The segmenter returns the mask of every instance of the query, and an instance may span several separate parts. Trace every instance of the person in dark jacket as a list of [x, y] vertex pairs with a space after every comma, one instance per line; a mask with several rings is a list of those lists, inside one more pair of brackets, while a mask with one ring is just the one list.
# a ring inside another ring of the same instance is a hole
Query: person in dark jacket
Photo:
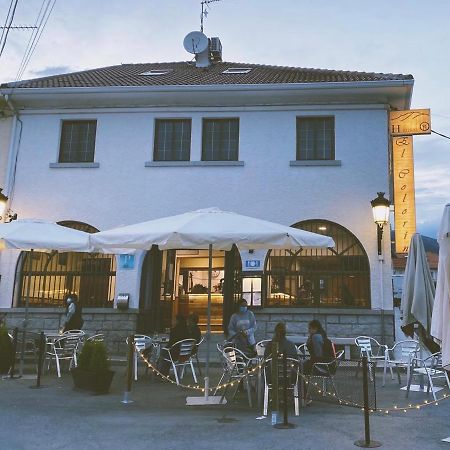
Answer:
[[66, 316], [64, 325], [62, 329], [62, 333], [63, 332], [74, 330], [81, 330], [84, 322], [82, 318], [82, 308], [78, 300], [78, 296], [75, 294], [68, 294], [65, 296], [66, 306]]
[[309, 360], [305, 361], [304, 366], [304, 374], [309, 375], [312, 373], [313, 364], [319, 362], [327, 362], [324, 353], [324, 345], [327, 338], [326, 333], [321, 324], [318, 320], [313, 320], [309, 322], [309, 336], [306, 345], [308, 349], [310, 356]]
[[[187, 325], [186, 320], [184, 316], [179, 313], [176, 317], [174, 326], [170, 331], [169, 341], [166, 348], [170, 349], [170, 355], [173, 361], [178, 360], [179, 352], [179, 347], [177, 346], [171, 348], [173, 345], [182, 340], [189, 339], [191, 338]], [[158, 365], [161, 373], [168, 376], [170, 369], [170, 362], [166, 360], [169, 358], [168, 352], [166, 350], [162, 350]]]
[[187, 325], [189, 336], [190, 338], [195, 339], [196, 343], [198, 344], [201, 340], [202, 336], [200, 328], [198, 325], [199, 318], [197, 314], [193, 313], [188, 317], [188, 320]]
[[272, 357], [272, 351], [273, 343], [276, 342], [278, 343], [278, 350], [279, 354], [286, 354], [287, 357], [297, 359], [298, 355], [297, 350], [293, 342], [286, 338], [286, 325], [282, 322], [280, 322], [275, 326], [274, 335], [271, 341], [267, 344], [265, 349], [264, 356], [266, 359]]

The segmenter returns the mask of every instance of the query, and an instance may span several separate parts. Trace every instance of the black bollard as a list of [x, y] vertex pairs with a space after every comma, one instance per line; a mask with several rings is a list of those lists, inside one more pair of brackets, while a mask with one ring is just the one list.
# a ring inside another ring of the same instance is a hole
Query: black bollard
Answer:
[[283, 376], [284, 380], [283, 387], [283, 404], [284, 402], [283, 409], [283, 423], [275, 424], [274, 427], [278, 429], [290, 429], [295, 428], [294, 424], [288, 422], [288, 415], [287, 392], [288, 379], [287, 370], [287, 356], [284, 352], [282, 361], [283, 365]]
[[12, 341], [13, 349], [13, 355], [12, 364], [10, 368], [10, 377], [11, 379], [14, 378], [15, 367], [16, 357], [17, 348], [18, 332], [18, 327], [15, 327], [13, 330], [13, 343]]
[[44, 332], [39, 333], [38, 346], [38, 359], [37, 372], [36, 385], [34, 386], [30, 386], [31, 388], [36, 389], [46, 387], [41, 385], [42, 366], [43, 366], [44, 360], [44, 356], [46, 345], [46, 341]]
[[[366, 448], [374, 448], [379, 447], [383, 444], [377, 441], [372, 441], [370, 437], [370, 413], [368, 391], [368, 361], [367, 356], [362, 356], [363, 382], [363, 386], [364, 408], [364, 420], [365, 424], [364, 439], [358, 440], [354, 443], [356, 446]], [[374, 375], [375, 378], [375, 372]]]
[[126, 389], [124, 393], [124, 397], [122, 403], [126, 404], [134, 402], [129, 397], [131, 390], [132, 386], [133, 368], [134, 346], [134, 335], [130, 335], [128, 338], [127, 366], [126, 379]]

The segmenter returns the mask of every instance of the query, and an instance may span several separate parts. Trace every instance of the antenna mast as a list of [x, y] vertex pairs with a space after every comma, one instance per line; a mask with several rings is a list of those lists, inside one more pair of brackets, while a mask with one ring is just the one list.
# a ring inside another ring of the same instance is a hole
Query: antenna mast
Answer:
[[212, 3], [222, 1], [220, 0], [202, 0], [201, 3], [201, 16], [200, 31], [203, 32], [204, 26], [204, 20], [208, 15], [209, 4]]

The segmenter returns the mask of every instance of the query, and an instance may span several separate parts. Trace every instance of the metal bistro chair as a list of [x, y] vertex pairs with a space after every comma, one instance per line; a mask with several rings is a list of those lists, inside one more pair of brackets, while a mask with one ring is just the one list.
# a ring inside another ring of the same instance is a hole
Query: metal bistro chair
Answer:
[[[190, 367], [195, 384], [197, 380], [195, 369], [193, 364], [194, 354], [194, 350], [197, 344], [195, 339], [185, 339], [175, 343], [169, 348], [163, 348], [160, 350], [168, 352], [165, 356], [163, 354], [163, 359], [171, 364], [174, 374], [177, 385], [179, 385], [181, 380], [183, 379], [185, 370], [187, 366]], [[174, 359], [172, 355], [172, 350], [177, 350], [178, 356]], [[181, 375], [178, 374], [178, 368], [181, 367]]]
[[[374, 376], [377, 362], [382, 360], [385, 365], [387, 346], [379, 343], [376, 339], [368, 336], [358, 336], [355, 340], [355, 345], [359, 348], [360, 352], [360, 357], [366, 356], [369, 363], [374, 363], [370, 366], [373, 368], [369, 371], [370, 379], [372, 380]], [[357, 376], [361, 365], [361, 361], [359, 359], [357, 366], [355, 376]], [[393, 375], [392, 367], [390, 367], [391, 375]]]
[[225, 397], [229, 387], [229, 383], [235, 382], [236, 386], [232, 398], [234, 399], [239, 388], [240, 382], [244, 379], [248, 398], [249, 406], [252, 407], [252, 401], [250, 383], [248, 371], [251, 364], [252, 360], [249, 358], [242, 352], [234, 347], [227, 347], [221, 348], [218, 344], [218, 349], [222, 360], [223, 372], [214, 393], [215, 396], [222, 382], [227, 385], [222, 394], [221, 403]]
[[91, 336], [86, 339], [86, 342], [104, 342], [105, 340], [104, 335], [102, 334], [96, 334], [92, 336]]
[[81, 343], [81, 339], [80, 336], [72, 335], [66, 335], [52, 343], [47, 343], [46, 357], [48, 357], [48, 363], [47, 370], [50, 370], [50, 366], [53, 359], [54, 359], [56, 363], [57, 372], [59, 379], [61, 376], [61, 361], [69, 361], [69, 369], [73, 366], [77, 367], [77, 352]]
[[[285, 380], [282, 359], [279, 360], [278, 369], [278, 384], [280, 389], [287, 382], [287, 390], [293, 392], [294, 400], [295, 415], [299, 417], [299, 393], [300, 369], [299, 360], [292, 358], [286, 358], [288, 366], [287, 375], [287, 380]], [[272, 358], [268, 358], [265, 362], [263, 371], [264, 373], [264, 398], [263, 415], [267, 416], [268, 412], [269, 392], [273, 389], [270, 376], [268, 376], [268, 372], [271, 373], [271, 368]]]
[[196, 362], [200, 377], [202, 376], [202, 374], [198, 354], [200, 347], [200, 346], [204, 341], [205, 337], [203, 335], [198, 343], [197, 342], [194, 351], [194, 357], [196, 361]]
[[310, 354], [308, 349], [306, 343], [296, 346], [297, 352], [299, 356], [299, 358], [306, 359], [310, 357]]
[[[134, 379], [136, 382], [138, 379], [138, 365], [139, 353], [140, 353], [147, 349], [152, 349], [152, 338], [146, 335], [136, 334], [134, 337], [133, 365]], [[126, 341], [129, 345], [129, 338], [127, 337]]]
[[406, 369], [407, 375], [407, 381], [409, 378], [411, 359], [418, 356], [420, 348], [419, 342], [414, 340], [404, 340], [398, 342], [391, 348], [387, 348], [385, 352], [386, 356], [384, 365], [383, 380], [383, 386], [385, 386], [387, 370], [388, 366], [391, 371], [391, 376], [393, 380], [394, 378], [392, 371], [392, 366], [397, 369], [398, 382], [401, 384], [400, 369]]
[[264, 357], [265, 350], [268, 343], [272, 341], [270, 340], [264, 340], [257, 342], [255, 348], [256, 350], [257, 356], [259, 359]]
[[322, 396], [327, 392], [327, 385], [329, 381], [333, 388], [335, 394], [338, 398], [338, 392], [334, 380], [335, 373], [336, 374], [345, 351], [343, 349], [337, 353], [335, 358], [329, 362], [317, 362], [312, 365], [312, 371], [311, 375], [308, 375], [309, 381], [306, 391], [305, 398], [308, 399], [308, 395], [310, 390], [311, 384], [311, 378], [318, 378], [322, 379]]
[[423, 359], [416, 357], [411, 358], [411, 364], [406, 393], [406, 397], [408, 397], [411, 385], [412, 378], [416, 376], [426, 376], [428, 380], [427, 392], [429, 395], [430, 388], [435, 402], [437, 399], [434, 389], [433, 379], [445, 379], [448, 388], [450, 389], [450, 381], [446, 370], [442, 369], [442, 356], [440, 352], [437, 352]]

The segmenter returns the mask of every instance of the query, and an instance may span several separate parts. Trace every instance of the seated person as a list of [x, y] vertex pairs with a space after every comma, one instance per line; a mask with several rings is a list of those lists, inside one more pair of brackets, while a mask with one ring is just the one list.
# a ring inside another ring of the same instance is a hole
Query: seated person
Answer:
[[[298, 360], [298, 355], [297, 350], [294, 343], [286, 338], [286, 325], [282, 322], [280, 322], [275, 326], [274, 335], [271, 341], [267, 343], [264, 354], [265, 359], [271, 358], [273, 357], [272, 353], [274, 345], [273, 345], [276, 341], [278, 344], [278, 355], [284, 355], [285, 353], [287, 358], [292, 358]], [[297, 366], [290, 369], [290, 378], [292, 382], [295, 382]], [[271, 378], [271, 369], [267, 374], [268, 381], [270, 382]]]
[[[189, 338], [195, 339], [195, 340], [197, 344], [201, 341], [202, 337], [201, 331], [199, 326], [198, 325], [199, 318], [197, 314], [193, 313], [188, 317], [188, 320], [187, 325], [189, 336]], [[198, 349], [197, 345], [194, 350], [194, 354], [196, 354]]]
[[297, 359], [298, 357], [297, 350], [293, 342], [286, 338], [286, 325], [282, 322], [280, 322], [275, 326], [274, 335], [271, 341], [267, 343], [264, 354], [265, 359], [272, 357], [272, 351], [273, 343], [276, 342], [278, 343], [278, 350], [279, 354], [286, 354], [287, 357]]
[[248, 308], [247, 301], [243, 297], [238, 303], [239, 310], [231, 316], [228, 328], [229, 340], [235, 344], [237, 348], [245, 354], [253, 356], [255, 353], [255, 347], [256, 343], [255, 338], [255, 334], [257, 327], [256, 320], [253, 312], [249, 311]]
[[[191, 339], [191, 337], [187, 326], [185, 317], [179, 313], [175, 319], [175, 323], [173, 327], [170, 332], [169, 340], [165, 348], [170, 349], [176, 342], [186, 339]], [[165, 360], [169, 358], [168, 351], [162, 349], [158, 363], [158, 367], [161, 373], [168, 376], [170, 369], [170, 362]], [[178, 359], [179, 354], [179, 350], [178, 345], [170, 350], [170, 356], [174, 361]]]
[[321, 324], [318, 320], [312, 320], [309, 324], [309, 337], [306, 343], [306, 345], [310, 354], [310, 360], [305, 361], [303, 370], [305, 375], [320, 375], [324, 373], [319, 369], [315, 369], [314, 374], [312, 369], [314, 364], [320, 362], [330, 362], [333, 358], [331, 351], [328, 347], [332, 347], [332, 343], [328, 338]]

